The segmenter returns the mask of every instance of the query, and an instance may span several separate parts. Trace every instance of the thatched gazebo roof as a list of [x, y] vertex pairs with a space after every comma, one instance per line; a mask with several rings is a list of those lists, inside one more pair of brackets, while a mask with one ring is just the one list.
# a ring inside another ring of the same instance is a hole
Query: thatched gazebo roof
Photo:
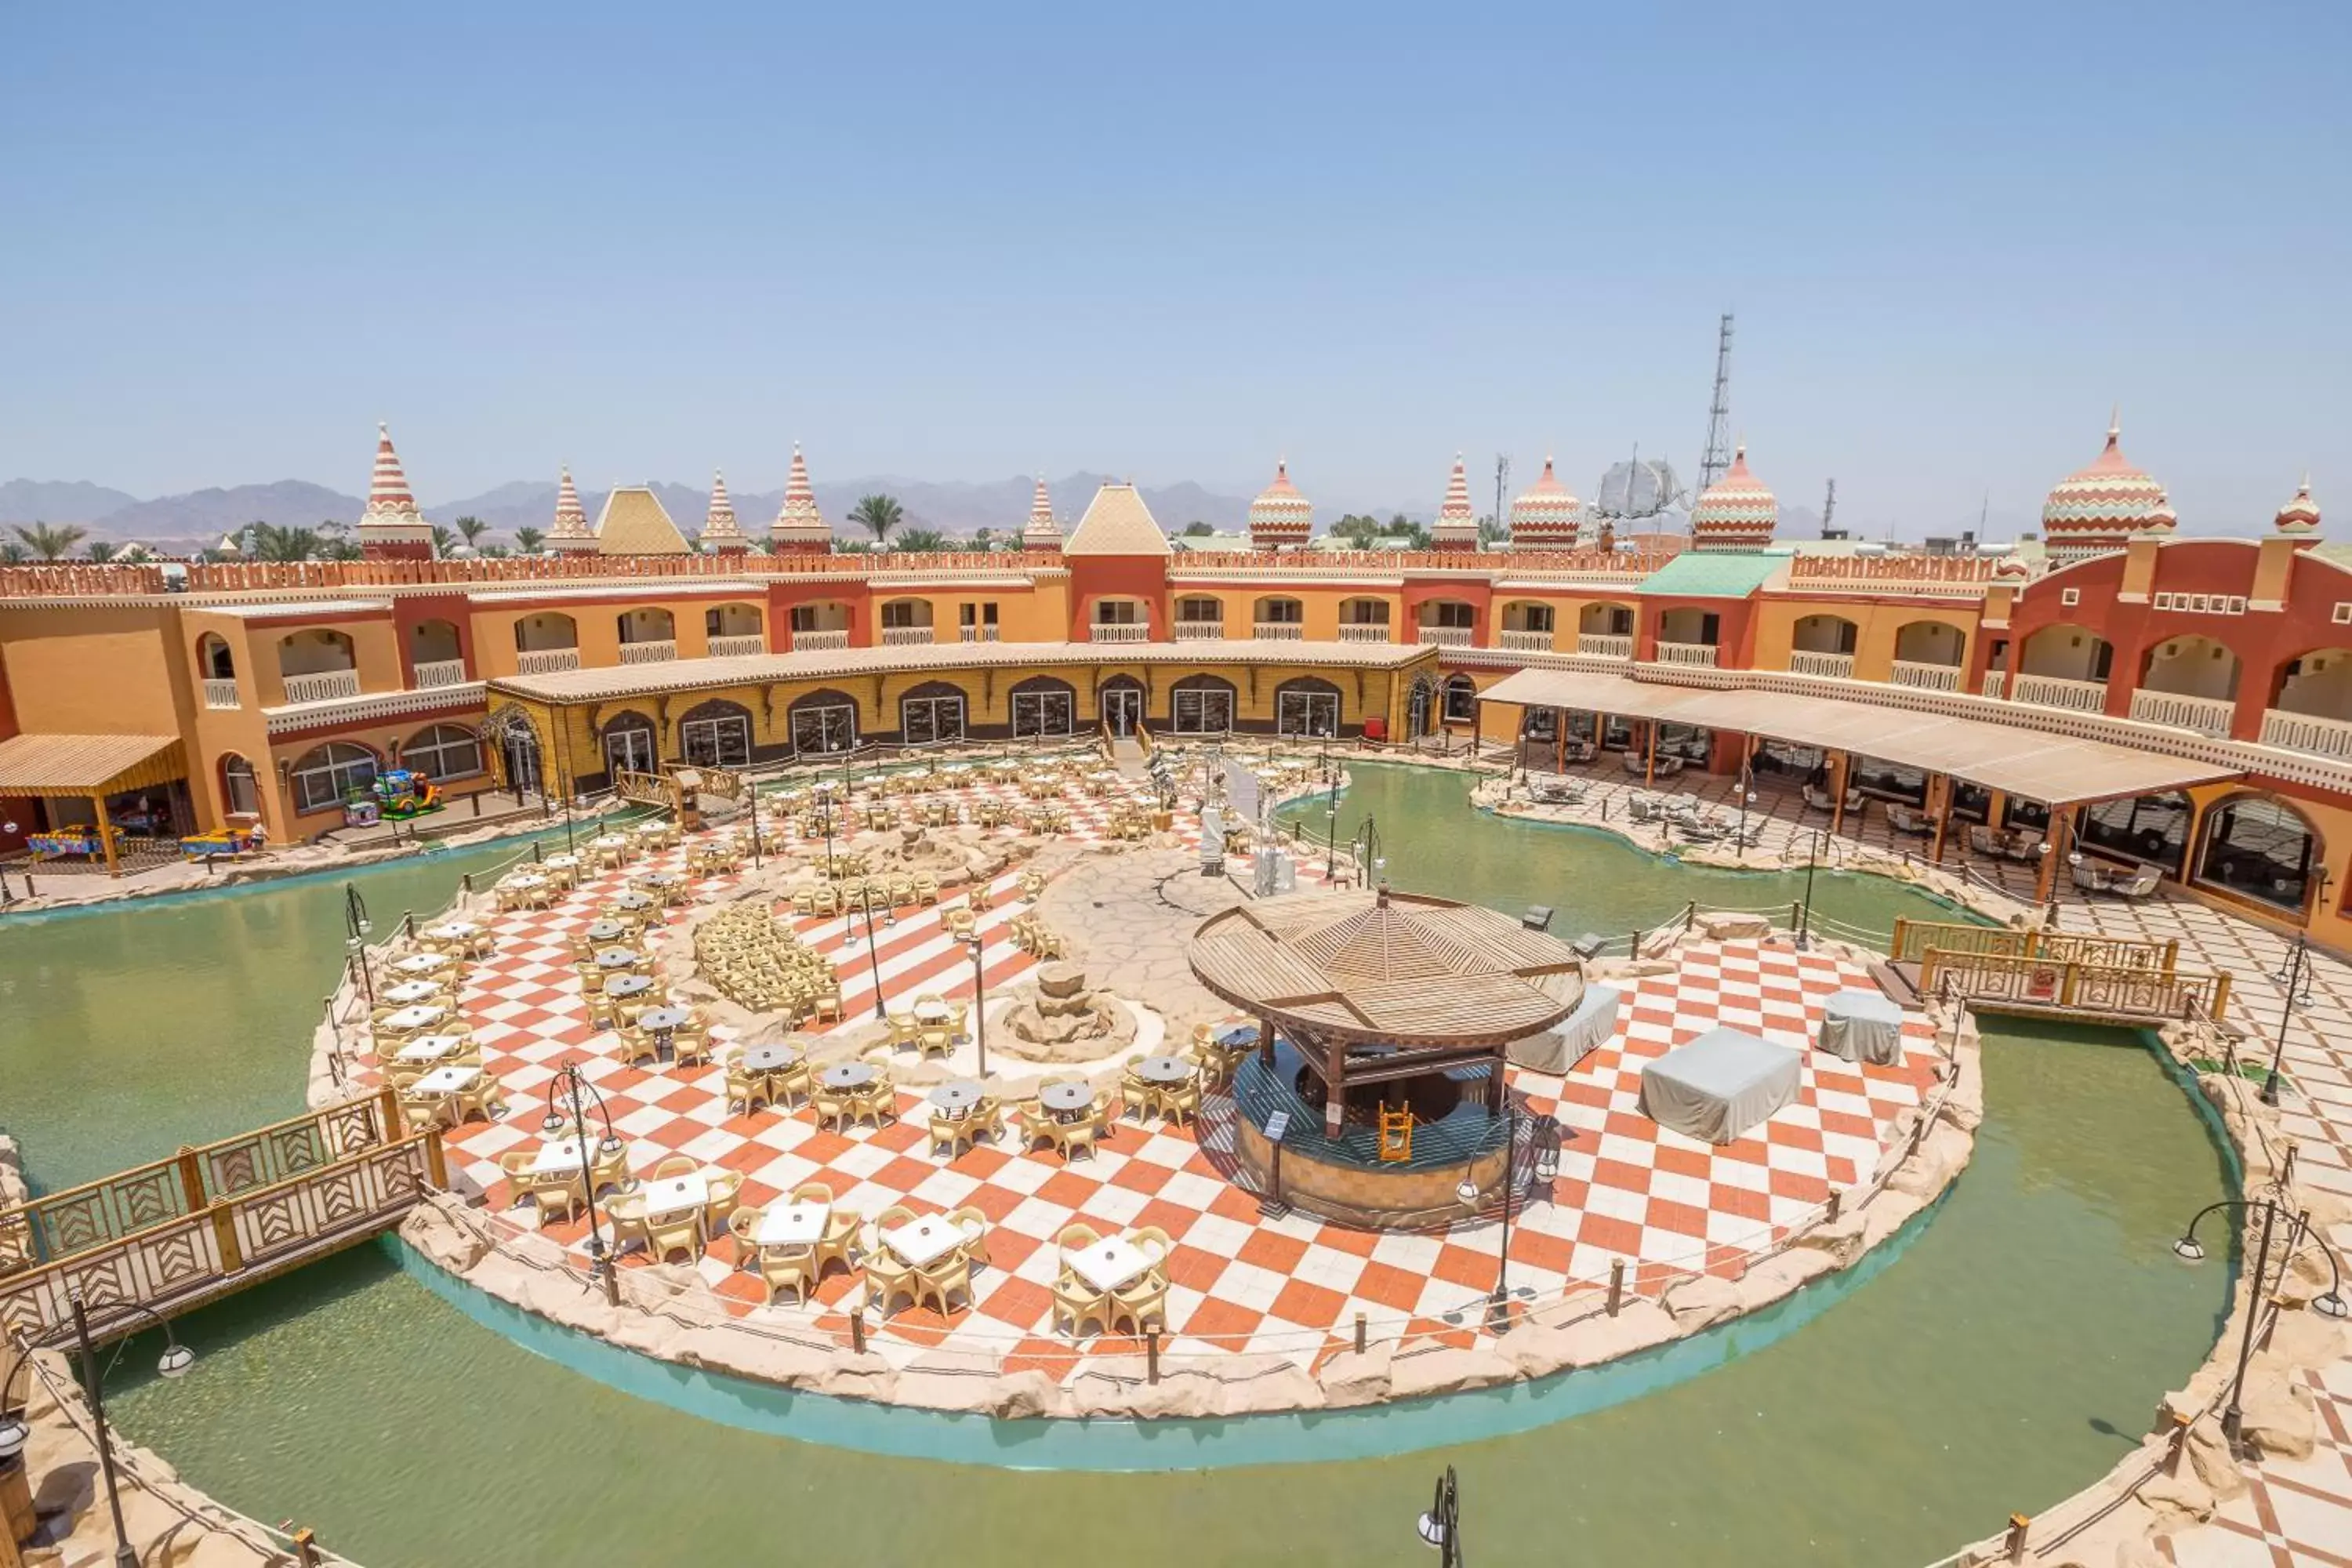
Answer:
[[1426, 1046], [1499, 1045], [1552, 1026], [1572, 1011], [1582, 996], [1581, 962], [1568, 944], [1485, 907], [1383, 890], [1306, 893], [1246, 902], [1204, 921], [1192, 938], [1188, 955], [1193, 973], [1206, 988], [1231, 1004], [1329, 1039]]

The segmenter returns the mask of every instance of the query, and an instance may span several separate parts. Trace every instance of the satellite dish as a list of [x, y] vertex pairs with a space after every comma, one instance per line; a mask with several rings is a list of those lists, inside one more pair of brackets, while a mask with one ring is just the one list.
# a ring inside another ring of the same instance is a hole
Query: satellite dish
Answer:
[[1636, 459], [1612, 465], [1596, 488], [1595, 511], [1618, 520], [1655, 517], [1674, 505], [1683, 491], [1671, 466], [1662, 459]]

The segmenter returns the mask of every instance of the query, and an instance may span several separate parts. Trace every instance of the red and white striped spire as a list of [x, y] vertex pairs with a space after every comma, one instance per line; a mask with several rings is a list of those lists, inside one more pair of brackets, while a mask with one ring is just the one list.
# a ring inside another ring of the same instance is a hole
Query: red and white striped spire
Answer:
[[1444, 500], [1441, 507], [1433, 532], [1435, 546], [1442, 550], [1475, 550], [1478, 542], [1476, 518], [1472, 509], [1463, 456], [1457, 452], [1448, 480]]
[[595, 546], [595, 539], [572, 477], [567, 466], [560, 471], [559, 492], [551, 527], [543, 542], [551, 551], [593, 550]]
[[721, 472], [714, 469], [714, 477], [700, 541], [703, 549], [709, 552], [732, 552], [748, 548], [748, 542], [740, 528]]
[[404, 558], [429, 557], [434, 551], [431, 525], [421, 515], [385, 425], [380, 422], [378, 441], [366, 505], [356, 531], [363, 554], [371, 558]]
[[369, 503], [369, 510], [400, 510], [414, 513], [417, 508], [385, 423], [379, 422], [379, 438], [372, 479]]
[[1034, 550], [1058, 551], [1063, 543], [1063, 532], [1054, 512], [1052, 500], [1046, 482], [1042, 476], [1035, 479], [1032, 507], [1021, 535], [1022, 548]]
[[818, 510], [805, 460], [795, 442], [783, 501], [770, 531], [772, 544], [806, 551], [830, 551], [832, 542], [831, 530]]

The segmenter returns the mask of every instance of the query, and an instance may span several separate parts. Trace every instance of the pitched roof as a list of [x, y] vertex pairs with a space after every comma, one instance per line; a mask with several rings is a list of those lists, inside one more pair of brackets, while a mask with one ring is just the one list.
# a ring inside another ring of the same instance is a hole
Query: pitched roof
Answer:
[[616, 487], [608, 495], [595, 528], [599, 553], [606, 555], [665, 555], [691, 553], [688, 544], [648, 487]]
[[20, 734], [0, 742], [0, 795], [48, 796], [108, 794], [164, 783], [185, 775], [185, 761], [178, 737], [166, 735]]
[[1171, 553], [1168, 540], [1132, 484], [1105, 482], [1063, 548], [1065, 556], [1166, 556]]
[[1686, 551], [1673, 557], [1638, 585], [1642, 594], [1687, 597], [1747, 598], [1789, 563], [1786, 555], [1737, 551]]

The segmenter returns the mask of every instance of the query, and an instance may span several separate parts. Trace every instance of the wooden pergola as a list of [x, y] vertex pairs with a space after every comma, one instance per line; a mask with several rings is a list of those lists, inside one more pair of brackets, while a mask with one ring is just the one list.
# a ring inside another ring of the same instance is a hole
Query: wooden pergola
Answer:
[[1555, 1026], [1575, 1009], [1583, 994], [1582, 963], [1570, 945], [1491, 909], [1381, 889], [1308, 893], [1245, 902], [1202, 922], [1187, 952], [1192, 973], [1205, 988], [1259, 1020], [1261, 1048], [1269, 1058], [1277, 1028], [1318, 1067], [1325, 1084], [1327, 1131], [1336, 1136], [1344, 1122], [1347, 1086], [1394, 1081], [1464, 1067], [1487, 1067], [1489, 1107], [1500, 1110], [1507, 1043]]
[[0, 741], [0, 798], [82, 798], [90, 802], [102, 856], [110, 875], [120, 875], [116, 837], [106, 802], [110, 796], [141, 789], [158, 787], [186, 776], [184, 747], [177, 737], [152, 735], [20, 734]]

